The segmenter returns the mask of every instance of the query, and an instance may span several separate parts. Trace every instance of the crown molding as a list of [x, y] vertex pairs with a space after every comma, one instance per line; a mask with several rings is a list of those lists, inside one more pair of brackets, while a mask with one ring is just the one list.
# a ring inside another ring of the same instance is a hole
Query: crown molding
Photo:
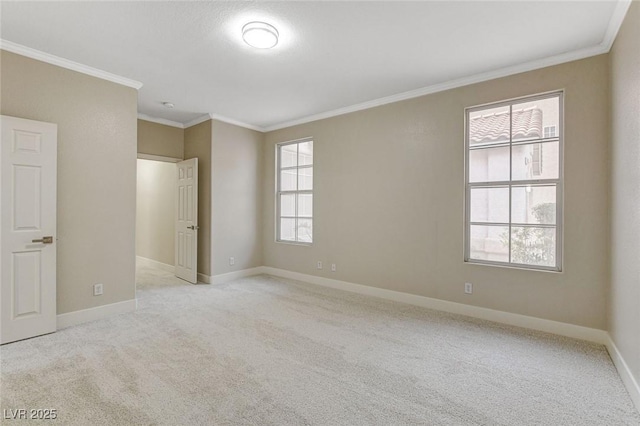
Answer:
[[266, 127], [264, 131], [268, 132], [306, 123], [359, 111], [414, 98], [495, 79], [564, 63], [602, 54], [608, 52], [604, 44], [561, 54], [512, 66], [477, 74], [459, 79], [449, 81], [365, 102], [289, 121]]
[[184, 127], [183, 123], [178, 122], [169, 120], [167, 119], [159, 118], [140, 113], [138, 115], [138, 119], [155, 123], [183, 129]]
[[211, 114], [205, 114], [195, 119], [184, 124], [183, 126], [185, 129], [196, 125], [204, 122], [211, 119]]
[[616, 6], [609, 22], [609, 24], [602, 42], [601, 44], [606, 48], [606, 52], [609, 52], [613, 45], [613, 44], [622, 25], [627, 12], [633, 0], [619, 0], [616, 2]]
[[[609, 52], [614, 42], [628, 10], [633, 0], [617, 0], [605, 34], [601, 43], [597, 45], [512, 66], [477, 74], [459, 79], [441, 83], [365, 102], [267, 126], [257, 126], [226, 117], [213, 113], [208, 113], [185, 124], [142, 114], [137, 115], [140, 119], [180, 128], [187, 128], [201, 123], [207, 120], [212, 119], [260, 132], [268, 132], [363, 110], [439, 92], [508, 76], [590, 57]], [[143, 84], [137, 81], [126, 78], [24, 46], [0, 38], [0, 49], [96, 77], [139, 90]]]
[[260, 132], [265, 132], [265, 128], [259, 126], [253, 125], [229, 118], [216, 114], [210, 112], [209, 117], [212, 119], [223, 122], [241, 127], [248, 129], [253, 130]]
[[248, 129], [257, 131], [261, 132], [265, 132], [265, 129], [262, 127], [253, 125], [213, 113], [208, 113], [191, 121], [184, 124], [184, 128], [188, 128], [196, 125], [208, 120], [215, 120], [223, 122]]
[[256, 131], [264, 132], [264, 128], [246, 123], [219, 115], [212, 113], [205, 114], [197, 118], [186, 123], [182, 123], [162, 118], [155, 117], [142, 113], [138, 113], [138, 119], [174, 127], [185, 129], [196, 125], [208, 120], [215, 120], [223, 122]]
[[6, 40], [0, 38], [0, 49], [27, 57], [74, 71], [112, 82], [139, 90], [143, 85], [143, 83], [88, 66], [34, 49]]
[[264, 132], [268, 132], [333, 117], [422, 96], [486, 81], [569, 62], [607, 53], [610, 51], [632, 1], [633, 0], [618, 0], [601, 43], [597, 45], [512, 66], [477, 74], [459, 79], [441, 83], [369, 101], [292, 120], [262, 128]]

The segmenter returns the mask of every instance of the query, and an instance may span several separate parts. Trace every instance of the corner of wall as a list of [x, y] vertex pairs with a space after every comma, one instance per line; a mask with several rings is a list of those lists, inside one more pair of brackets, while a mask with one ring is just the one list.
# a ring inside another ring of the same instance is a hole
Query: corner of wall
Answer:
[[640, 243], [636, 237], [640, 231], [639, 171], [640, 157], [640, 122], [638, 118], [640, 114], [640, 2], [634, 1], [630, 5], [609, 55], [609, 120], [610, 124], [609, 151], [609, 245], [610, 250], [609, 291], [607, 305], [607, 326], [611, 340], [610, 353], [630, 394], [640, 409], [640, 330], [640, 312], [637, 307], [640, 300], [640, 288], [638, 284]]
[[[212, 150], [211, 155], [212, 167], [211, 184], [212, 192], [211, 229], [212, 233], [211, 255], [212, 275], [216, 276], [250, 268], [261, 267], [263, 258], [262, 235], [262, 144], [264, 137], [262, 132], [235, 124], [215, 119], [212, 122]], [[235, 258], [232, 266], [229, 261], [231, 257]], [[242, 222], [243, 226], [238, 228], [237, 224]]]

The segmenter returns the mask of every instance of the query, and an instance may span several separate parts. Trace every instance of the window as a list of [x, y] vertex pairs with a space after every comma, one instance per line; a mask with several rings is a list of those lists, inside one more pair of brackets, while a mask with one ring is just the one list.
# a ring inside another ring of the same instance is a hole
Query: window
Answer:
[[553, 126], [545, 126], [544, 129], [544, 138], [549, 138], [554, 137], [556, 136], [556, 132], [557, 126], [555, 125], [551, 125]]
[[561, 271], [562, 228], [562, 164], [563, 148], [562, 131], [563, 92], [556, 92], [521, 99], [466, 109], [466, 146], [465, 251], [465, 261], [471, 262]]
[[311, 244], [313, 240], [313, 142], [310, 138], [297, 141], [277, 144], [277, 222], [276, 241], [287, 242]]

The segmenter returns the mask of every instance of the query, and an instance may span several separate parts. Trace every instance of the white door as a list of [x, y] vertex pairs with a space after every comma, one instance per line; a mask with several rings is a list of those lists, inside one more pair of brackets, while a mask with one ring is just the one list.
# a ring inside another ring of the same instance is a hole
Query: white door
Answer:
[[53, 124], [5, 116], [1, 116], [0, 181], [0, 267], [1, 287], [0, 318], [2, 323], [0, 327], [0, 344], [6, 343], [56, 331], [56, 215], [57, 125]]
[[197, 271], [198, 199], [198, 159], [194, 158], [177, 163], [177, 178], [175, 244], [175, 272], [176, 276], [192, 283], [197, 283]]

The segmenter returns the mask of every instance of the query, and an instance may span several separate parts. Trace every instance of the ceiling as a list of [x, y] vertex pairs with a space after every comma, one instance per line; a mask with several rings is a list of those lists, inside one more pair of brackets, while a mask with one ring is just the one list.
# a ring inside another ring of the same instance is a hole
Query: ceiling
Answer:
[[[7, 41], [144, 83], [139, 91], [138, 110], [143, 114], [187, 125], [205, 114], [261, 130], [269, 130], [448, 88], [609, 51], [629, 1], [496, 1], [276, 2], [128, 1], [16, 2], [2, 1], [0, 37]], [[278, 28], [281, 42], [272, 50], [257, 50], [242, 42], [241, 25], [253, 20], [264, 20]], [[162, 101], [175, 103], [175, 109], [163, 108]]]

